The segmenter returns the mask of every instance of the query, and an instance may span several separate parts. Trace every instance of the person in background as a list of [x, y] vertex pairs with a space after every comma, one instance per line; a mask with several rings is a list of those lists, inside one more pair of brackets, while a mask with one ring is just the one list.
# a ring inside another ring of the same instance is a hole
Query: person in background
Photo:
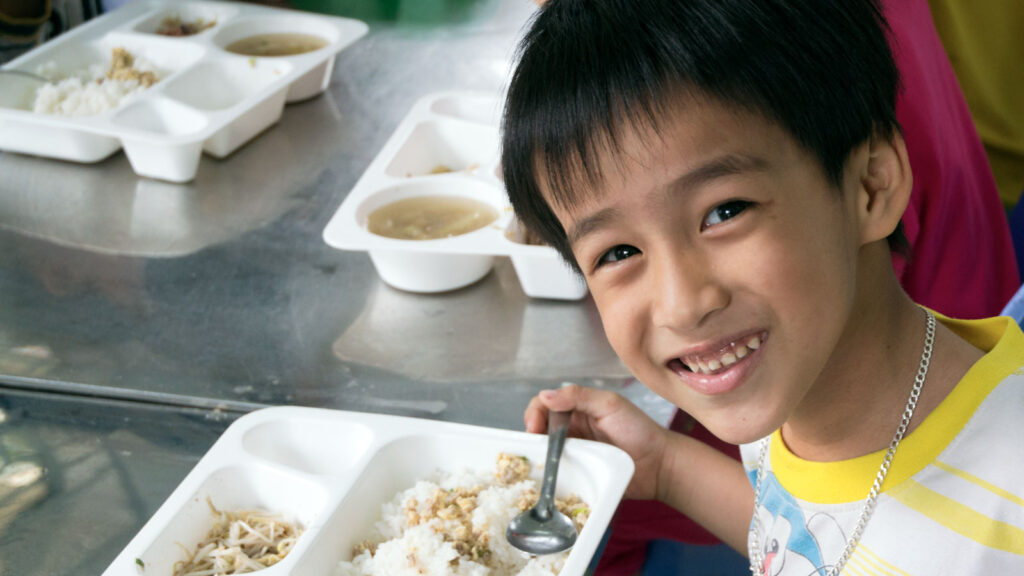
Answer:
[[901, 284], [914, 301], [950, 316], [960, 318], [981, 318], [997, 315], [1020, 285], [1010, 231], [993, 176], [959, 84], [932, 23], [929, 7], [925, 0], [883, 0], [884, 12], [891, 28], [890, 42], [901, 78], [901, 91], [897, 99], [896, 113], [907, 147], [914, 178], [910, 204], [901, 221], [913, 251], [910, 259], [893, 258]]
[[[893, 263], [902, 287], [914, 301], [954, 318], [980, 318], [998, 315], [1020, 284], [1009, 227], [983, 149], [957, 81], [934, 28], [926, 0], [886, 0], [881, 3], [890, 28], [889, 41], [902, 83], [896, 102], [896, 118], [901, 127], [914, 177], [910, 201], [901, 221], [912, 251], [910, 259], [894, 253]], [[626, 501], [621, 507], [596, 573], [601, 576], [630, 575], [641, 571], [653, 541], [667, 540], [704, 546], [718, 544], [718, 540], [699, 525], [659, 502]], [[738, 459], [739, 448], [720, 441], [689, 415], [678, 410], [669, 428], [698, 439]], [[714, 562], [736, 562], [720, 550], [690, 549], [711, 554]], [[674, 550], [664, 544], [659, 550]]]
[[6, 62], [92, 18], [101, 14], [104, 10], [100, 0], [0, 0], [0, 63]]
[[1017, 204], [1024, 189], [1024, 68], [1019, 61], [1024, 54], [1024, 3], [1017, 0], [998, 0], [981, 3], [967, 0], [929, 0], [936, 28], [958, 78], [992, 168], [1004, 206], [1009, 210]]
[[0, 0], [0, 63], [8, 61], [37, 45], [43, 41], [43, 31], [52, 13], [49, 0]]

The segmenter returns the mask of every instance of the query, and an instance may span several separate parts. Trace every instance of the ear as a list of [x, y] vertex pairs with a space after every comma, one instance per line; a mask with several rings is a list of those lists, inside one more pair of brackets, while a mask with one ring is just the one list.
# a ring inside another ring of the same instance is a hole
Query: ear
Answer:
[[868, 159], [863, 163], [859, 189], [857, 195], [857, 211], [862, 245], [885, 239], [893, 232], [900, 221], [909, 202], [913, 181], [905, 143], [902, 137], [898, 132], [889, 137], [878, 134], [872, 136], [868, 146]]

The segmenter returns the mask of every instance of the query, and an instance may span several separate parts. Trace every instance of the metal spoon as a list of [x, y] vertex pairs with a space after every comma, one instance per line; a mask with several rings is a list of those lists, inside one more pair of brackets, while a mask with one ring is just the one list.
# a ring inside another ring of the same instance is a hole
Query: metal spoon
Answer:
[[513, 518], [506, 530], [506, 537], [510, 544], [523, 551], [537, 555], [557, 553], [572, 547], [577, 539], [577, 530], [572, 521], [555, 507], [554, 498], [558, 468], [571, 416], [571, 412], [549, 412], [548, 431], [548, 448], [541, 490], [537, 505]]
[[46, 78], [26, 71], [11, 69], [0, 69], [0, 107], [33, 111], [33, 105], [39, 90], [50, 81]]

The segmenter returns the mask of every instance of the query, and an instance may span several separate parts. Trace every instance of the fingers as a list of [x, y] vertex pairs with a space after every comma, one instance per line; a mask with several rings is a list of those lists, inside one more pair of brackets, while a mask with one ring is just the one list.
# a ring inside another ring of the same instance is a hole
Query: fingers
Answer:
[[558, 411], [565, 411], [572, 410], [578, 413], [585, 414], [595, 419], [599, 419], [619, 409], [623, 401], [622, 397], [616, 393], [611, 391], [585, 387], [574, 384], [568, 384], [558, 389], [541, 391], [538, 396], [548, 409]]
[[535, 396], [529, 403], [524, 414], [524, 421], [527, 432], [536, 433], [545, 433], [547, 430], [547, 416], [548, 410], [541, 401], [540, 398]]
[[569, 384], [556, 389], [542, 391], [530, 401], [524, 415], [524, 421], [527, 431], [537, 433], [544, 433], [547, 429], [548, 411], [573, 411], [577, 413], [573, 420], [577, 420], [582, 416], [598, 419], [614, 410], [617, 401], [622, 399], [613, 392], [587, 388], [574, 384]]

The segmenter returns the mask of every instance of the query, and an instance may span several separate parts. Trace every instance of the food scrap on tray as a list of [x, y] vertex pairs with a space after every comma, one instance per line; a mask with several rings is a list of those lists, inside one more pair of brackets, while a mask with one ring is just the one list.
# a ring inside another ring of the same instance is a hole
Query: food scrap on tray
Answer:
[[[86, 116], [99, 114], [111, 110], [132, 99], [161, 79], [155, 68], [147, 62], [139, 61], [124, 47], [113, 47], [109, 66], [95, 65], [86, 70], [77, 72], [63, 79], [49, 82], [38, 88], [32, 110], [37, 113], [71, 116]], [[41, 71], [46, 76], [52, 76], [52, 64], [43, 67]]]
[[[558, 574], [570, 552], [541, 556], [530, 556], [512, 547], [505, 539], [505, 528], [514, 516], [534, 505], [538, 497], [539, 483], [530, 475], [534, 468], [526, 457], [500, 453], [494, 470], [466, 470], [456, 473], [438, 471], [432, 478], [421, 481], [382, 506], [382, 518], [376, 525], [375, 534], [355, 547], [352, 560], [340, 562], [336, 576], [386, 576], [419, 575], [496, 576]], [[556, 506], [581, 529], [589, 514], [589, 506], [572, 494], [568, 499], [556, 499]]]
[[280, 515], [258, 509], [231, 511], [217, 510], [208, 498], [207, 502], [217, 520], [203, 541], [198, 543], [193, 551], [185, 550], [189, 559], [175, 563], [173, 576], [201, 576], [242, 574], [256, 571], [273, 565], [284, 559], [294, 547], [302, 531], [301, 525]]
[[155, 30], [155, 34], [176, 37], [190, 36], [199, 33], [216, 25], [216, 20], [207, 21], [202, 18], [199, 18], [191, 22], [182, 21], [179, 16], [171, 16], [163, 18]]

